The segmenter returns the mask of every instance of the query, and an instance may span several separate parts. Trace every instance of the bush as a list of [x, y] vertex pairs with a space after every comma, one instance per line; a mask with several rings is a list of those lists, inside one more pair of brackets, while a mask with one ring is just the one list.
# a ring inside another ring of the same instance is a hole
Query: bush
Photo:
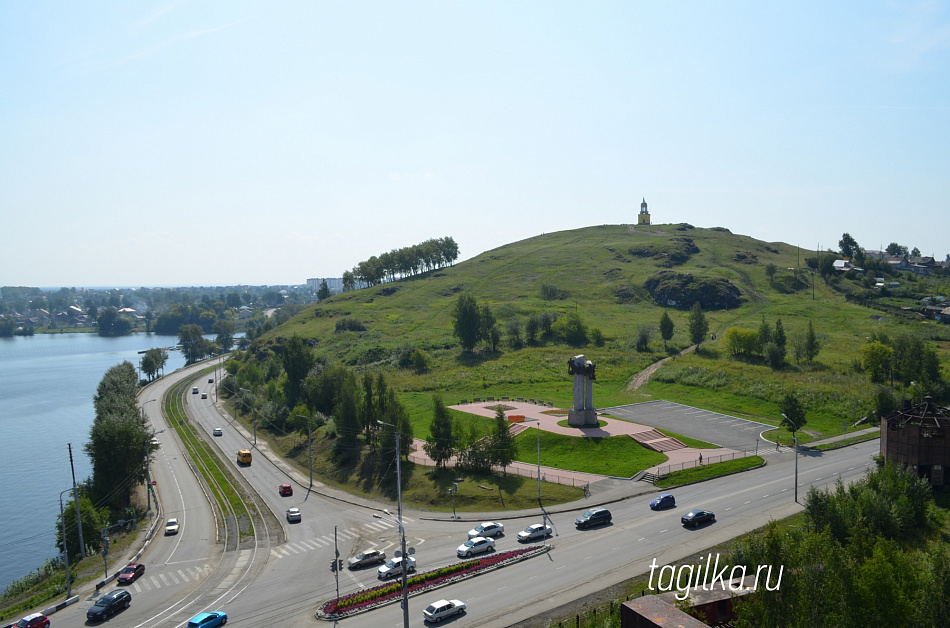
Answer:
[[426, 352], [420, 349], [416, 349], [411, 356], [411, 364], [416, 373], [422, 374], [423, 373], [427, 373], [431, 367], [431, 358]]
[[335, 325], [335, 332], [340, 333], [345, 331], [364, 332], [367, 328], [363, 323], [357, 319], [348, 317], [345, 317], [338, 320]]

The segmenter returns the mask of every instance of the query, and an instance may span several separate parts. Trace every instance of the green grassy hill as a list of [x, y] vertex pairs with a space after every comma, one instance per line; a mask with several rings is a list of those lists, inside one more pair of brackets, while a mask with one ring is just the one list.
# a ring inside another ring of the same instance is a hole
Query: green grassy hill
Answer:
[[[605, 225], [538, 236], [491, 250], [463, 263], [412, 278], [340, 294], [310, 308], [258, 339], [256, 349], [294, 334], [311, 339], [319, 355], [357, 368], [384, 369], [410, 409], [419, 436], [427, 435], [432, 393], [440, 392], [448, 405], [465, 398], [508, 395], [541, 398], [567, 408], [571, 402], [571, 384], [566, 368], [566, 358], [582, 352], [598, 364], [594, 403], [599, 407], [662, 398], [734, 414], [776, 421], [778, 401], [787, 389], [800, 393], [806, 402], [812, 437], [837, 433], [866, 412], [875, 389], [855, 367], [860, 348], [872, 333], [903, 331], [950, 339], [945, 326], [896, 318], [853, 303], [818, 279], [813, 286], [795, 282], [793, 268], [803, 268], [806, 256], [816, 255], [783, 243], [766, 243], [719, 228], [705, 229], [682, 225]], [[719, 334], [730, 326], [756, 330], [763, 316], [772, 324], [780, 317], [789, 338], [805, 329], [810, 320], [823, 340], [823, 348], [814, 365], [790, 365], [779, 372], [759, 363], [738, 361], [721, 353], [718, 340], [704, 343], [701, 353], [678, 357], [663, 366], [647, 386], [628, 391], [631, 378], [648, 365], [689, 346], [687, 309], [659, 306], [643, 286], [647, 280], [662, 270], [690, 274], [699, 279], [725, 279], [738, 289], [742, 303], [731, 309], [705, 309], [711, 333]], [[553, 340], [515, 350], [503, 339], [497, 352], [479, 347], [474, 354], [463, 354], [452, 332], [451, 312], [460, 293], [472, 294], [480, 305], [490, 305], [503, 332], [508, 321], [547, 311], [561, 316], [576, 311], [588, 326], [603, 331], [603, 346], [572, 347]], [[432, 360], [431, 370], [421, 374], [398, 366], [401, 356], [414, 349], [424, 350]], [[664, 309], [675, 323], [675, 334], [666, 349], [657, 329]], [[635, 338], [643, 325], [654, 329], [649, 351], [635, 351]], [[335, 331], [343, 318], [357, 319], [367, 331]], [[556, 287], [557, 299], [542, 299], [543, 284]], [[765, 270], [769, 263], [778, 267], [770, 282]], [[949, 345], [943, 341], [941, 348], [944, 363]], [[808, 272], [797, 275], [810, 282]]]

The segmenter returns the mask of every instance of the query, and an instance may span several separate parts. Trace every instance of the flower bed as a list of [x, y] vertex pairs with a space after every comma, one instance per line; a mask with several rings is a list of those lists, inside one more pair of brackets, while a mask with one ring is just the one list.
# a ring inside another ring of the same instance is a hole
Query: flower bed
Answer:
[[[504, 566], [547, 551], [548, 546], [534, 546], [496, 553], [481, 558], [470, 560], [410, 576], [407, 580], [408, 595], [413, 595], [497, 568]], [[333, 620], [368, 610], [400, 599], [402, 594], [402, 584], [400, 580], [387, 583], [344, 596], [324, 603], [317, 611], [318, 619]]]

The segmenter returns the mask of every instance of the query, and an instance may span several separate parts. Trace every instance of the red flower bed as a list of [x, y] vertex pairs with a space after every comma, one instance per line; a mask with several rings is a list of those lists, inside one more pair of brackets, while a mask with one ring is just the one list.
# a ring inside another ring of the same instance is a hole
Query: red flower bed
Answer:
[[[499, 553], [414, 575], [408, 578], [407, 587], [409, 595], [439, 586], [447, 582], [471, 576], [540, 549], [539, 545]], [[364, 610], [371, 607], [394, 601], [402, 596], [401, 580], [380, 585], [341, 597], [339, 601], [333, 600], [324, 603], [318, 614], [328, 619], [337, 618]]]

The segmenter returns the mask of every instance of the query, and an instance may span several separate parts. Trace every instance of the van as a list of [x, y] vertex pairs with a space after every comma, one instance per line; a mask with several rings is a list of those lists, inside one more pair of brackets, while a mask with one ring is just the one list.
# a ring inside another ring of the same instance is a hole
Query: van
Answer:
[[237, 452], [237, 463], [240, 465], [251, 465], [252, 459], [252, 455], [250, 451], [246, 449], [242, 449]]

